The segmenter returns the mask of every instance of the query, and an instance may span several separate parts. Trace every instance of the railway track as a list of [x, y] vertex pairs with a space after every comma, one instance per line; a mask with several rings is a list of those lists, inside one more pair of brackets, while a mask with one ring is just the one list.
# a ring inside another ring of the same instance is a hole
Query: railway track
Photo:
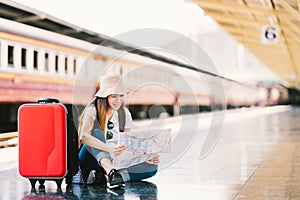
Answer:
[[18, 132], [10, 132], [8, 133], [1, 133], [0, 136], [0, 148], [4, 148], [8, 147], [17, 146], [18, 144]]

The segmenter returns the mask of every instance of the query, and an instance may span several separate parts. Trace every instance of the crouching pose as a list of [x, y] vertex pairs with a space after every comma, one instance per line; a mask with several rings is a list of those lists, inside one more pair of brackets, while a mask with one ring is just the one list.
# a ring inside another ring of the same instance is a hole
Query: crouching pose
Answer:
[[[90, 103], [85, 108], [80, 118], [79, 125], [79, 136], [83, 144], [80, 149], [79, 154], [80, 165], [84, 180], [86, 181], [91, 170], [95, 170], [95, 180], [94, 184], [102, 185], [106, 185], [110, 188], [118, 187], [123, 185], [128, 181], [135, 181], [145, 179], [154, 176], [157, 172], [159, 160], [159, 155], [150, 160], [130, 167], [129, 168], [117, 170], [112, 167], [112, 158], [121, 154], [126, 148], [124, 145], [111, 145], [112, 143], [117, 144], [118, 135], [120, 130], [126, 132], [130, 131], [132, 123], [132, 118], [128, 109], [123, 106], [124, 96], [127, 92], [123, 83], [122, 82], [122, 77], [117, 74], [104, 75], [100, 82], [100, 89]], [[121, 113], [117, 111], [121, 109]]]

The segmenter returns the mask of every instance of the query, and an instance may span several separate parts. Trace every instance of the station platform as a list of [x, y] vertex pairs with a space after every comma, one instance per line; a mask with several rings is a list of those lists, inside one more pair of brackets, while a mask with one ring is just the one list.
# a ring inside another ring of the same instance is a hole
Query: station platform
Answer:
[[[300, 199], [300, 108], [288, 106], [275, 106], [273, 107], [251, 108], [236, 110], [224, 111], [224, 121], [220, 121], [221, 125], [220, 134], [211, 150], [205, 156], [201, 156], [205, 131], [209, 126], [211, 119], [211, 113], [189, 116], [187, 121], [200, 120], [195, 136], [190, 144], [181, 155], [170, 163], [161, 168], [155, 176], [144, 181], [127, 183], [123, 191], [111, 191], [95, 186], [85, 186], [77, 184], [73, 184], [72, 188], [68, 188], [63, 183], [62, 190], [58, 193], [55, 182], [46, 181], [45, 186], [46, 190], [31, 192], [31, 187], [29, 181], [18, 174], [18, 147], [12, 147], [0, 149], [0, 200], [51, 199], [149, 199], [198, 199], [223, 200], [236, 199]], [[179, 122], [179, 118], [170, 119], [167, 123], [175, 129]], [[185, 127], [186, 133], [195, 129], [192, 125]], [[166, 157], [161, 156], [162, 163]]]

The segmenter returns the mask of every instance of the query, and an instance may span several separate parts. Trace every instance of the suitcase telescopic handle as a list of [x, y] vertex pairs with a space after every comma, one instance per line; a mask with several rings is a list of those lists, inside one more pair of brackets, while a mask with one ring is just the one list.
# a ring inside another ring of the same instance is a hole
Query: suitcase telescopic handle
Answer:
[[40, 98], [39, 100], [38, 98], [38, 103], [45, 103], [43, 104], [50, 103], [59, 103], [59, 100], [52, 98]]

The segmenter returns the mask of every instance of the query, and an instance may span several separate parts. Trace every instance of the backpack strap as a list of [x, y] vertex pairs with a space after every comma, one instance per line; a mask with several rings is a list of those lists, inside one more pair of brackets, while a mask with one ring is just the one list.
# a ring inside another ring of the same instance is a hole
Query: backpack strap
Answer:
[[126, 118], [125, 113], [124, 107], [122, 106], [117, 110], [118, 114], [119, 126], [119, 130], [120, 132], [124, 132]]

